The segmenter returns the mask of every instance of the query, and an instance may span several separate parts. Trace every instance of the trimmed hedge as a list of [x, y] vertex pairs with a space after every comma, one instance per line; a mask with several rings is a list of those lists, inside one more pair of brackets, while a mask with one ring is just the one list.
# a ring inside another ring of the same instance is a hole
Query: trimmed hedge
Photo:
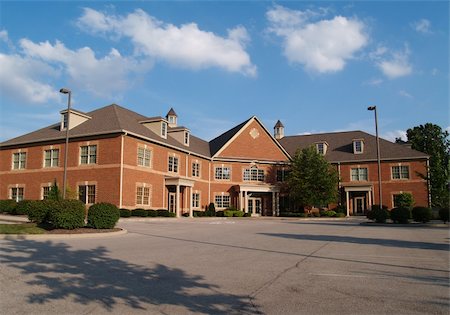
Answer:
[[298, 212], [280, 212], [279, 215], [281, 217], [307, 217], [307, 214]]
[[329, 217], [334, 217], [336, 216], [336, 212], [331, 210], [327, 210], [329, 211], [325, 211], [320, 215], [324, 216]]
[[15, 208], [14, 214], [19, 215], [27, 215], [31, 206], [31, 205], [33, 202], [33, 200], [23, 200], [18, 202]]
[[439, 209], [439, 216], [441, 220], [445, 223], [449, 222], [450, 212], [450, 208], [443, 208]]
[[132, 211], [128, 209], [121, 208], [120, 210], [119, 208], [120, 216], [120, 217], [124, 217], [126, 218], [131, 217]]
[[411, 212], [413, 220], [416, 222], [420, 222], [424, 223], [429, 222], [432, 218], [432, 212], [430, 208], [424, 207], [414, 207]]
[[411, 218], [411, 213], [410, 209], [406, 208], [393, 208], [390, 214], [392, 219], [394, 223], [406, 224], [409, 223], [409, 219]]
[[32, 222], [39, 223], [37, 224], [47, 223], [49, 220], [49, 215], [50, 211], [57, 206], [57, 201], [51, 200], [35, 200], [37, 201], [32, 201], [28, 210], [28, 219]]
[[87, 224], [92, 227], [98, 229], [113, 229], [119, 219], [120, 215], [120, 211], [115, 205], [108, 203], [98, 203], [93, 205], [89, 208], [88, 215], [88, 220]]
[[135, 209], [131, 211], [131, 216], [143, 217], [147, 217], [148, 216], [148, 212], [146, 210], [139, 208], [137, 209]]
[[370, 211], [368, 211], [367, 216], [368, 219], [371, 220], [375, 221], [377, 223], [385, 223], [386, 221], [389, 217], [389, 213], [387, 209], [385, 207], [381, 208], [377, 205], [374, 205]]
[[[157, 216], [160, 217], [171, 217], [171, 212], [170, 212], [166, 209], [160, 209], [156, 210], [157, 212]], [[173, 217], [177, 216], [175, 215], [177, 214], [173, 213]]]
[[220, 210], [221, 211], [216, 211], [216, 217], [224, 217], [224, 211]]
[[337, 213], [342, 213], [346, 215], [347, 211], [347, 209], [345, 205], [339, 205], [335, 207], [336, 208], [331, 209]]
[[156, 210], [146, 210], [147, 212], [147, 216], [150, 217], [157, 217], [158, 214]]
[[0, 213], [16, 214], [15, 213], [15, 209], [17, 205], [17, 203], [15, 200], [9, 199], [5, 199], [7, 200], [0, 200]]
[[54, 228], [67, 229], [74, 229], [79, 228], [84, 226], [85, 209], [85, 205], [81, 201], [77, 200], [63, 200], [56, 203], [54, 207], [53, 206], [49, 212], [49, 220]]
[[337, 212], [335, 216], [336, 217], [341, 218], [342, 217], [346, 217], [346, 214], [341, 212]]
[[233, 217], [243, 217], [245, 213], [243, 211], [237, 210], [233, 212]]

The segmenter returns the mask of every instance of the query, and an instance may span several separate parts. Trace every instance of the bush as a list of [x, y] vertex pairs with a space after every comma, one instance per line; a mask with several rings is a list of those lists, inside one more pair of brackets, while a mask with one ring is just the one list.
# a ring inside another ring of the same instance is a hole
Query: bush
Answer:
[[324, 211], [322, 215], [328, 217], [332, 217], [336, 216], [336, 212], [331, 210], [327, 210], [329, 211]]
[[5, 199], [7, 200], [0, 200], [0, 213], [3, 213], [14, 214], [17, 203], [15, 200], [9, 199]]
[[413, 220], [416, 222], [421, 222], [425, 223], [430, 221], [432, 218], [432, 212], [430, 208], [424, 207], [414, 207], [411, 212]]
[[448, 222], [449, 222], [450, 210], [450, 208], [443, 208], [439, 209], [439, 215], [440, 219], [444, 222], [444, 224]]
[[216, 217], [224, 217], [224, 211], [220, 210], [221, 211], [216, 211]]
[[234, 210], [225, 210], [224, 213], [224, 217], [233, 217]]
[[237, 210], [233, 212], [233, 217], [242, 217], [244, 216], [244, 212], [239, 210]]
[[157, 211], [157, 216], [160, 217], [175, 217], [176, 215], [174, 212], [172, 216], [171, 214], [172, 213], [165, 209], [160, 209], [158, 210]]
[[49, 220], [54, 228], [67, 229], [74, 229], [79, 228], [84, 226], [85, 208], [84, 204], [78, 200], [61, 200], [63, 201], [56, 202], [49, 212]]
[[251, 213], [244, 213], [244, 217], [251, 217]]
[[176, 217], [176, 213], [170, 212], [168, 212], [168, 216], [166, 217]]
[[320, 212], [314, 211], [316, 212], [312, 212], [312, 216], [315, 217], [321, 217], [323, 215], [324, 211]]
[[146, 210], [148, 218], [149, 217], [157, 217], [158, 215], [157, 211], [155, 210]]
[[132, 211], [128, 209], [121, 208], [119, 211], [120, 213], [120, 217], [124, 217], [126, 218], [131, 217], [132, 213]]
[[371, 210], [367, 213], [367, 217], [369, 220], [373, 220], [377, 223], [385, 223], [386, 221], [389, 217], [389, 213], [387, 209], [385, 207], [381, 208], [379, 206], [375, 205], [374, 205]]
[[214, 203], [210, 203], [205, 212], [205, 216], [213, 217], [216, 216], [215, 206]]
[[280, 212], [279, 216], [282, 217], [307, 217], [307, 214], [299, 212]]
[[37, 200], [30, 203], [28, 211], [28, 219], [32, 222], [38, 223], [39, 224], [48, 223], [49, 219], [49, 214], [52, 209], [56, 207], [57, 202], [53, 200]]
[[346, 214], [345, 213], [337, 212], [335, 216], [336, 217], [341, 218], [342, 217], [346, 217]]
[[120, 215], [120, 211], [115, 205], [108, 203], [98, 203], [93, 205], [89, 208], [87, 220], [87, 224], [92, 227], [96, 229], [113, 229], [119, 219]]
[[410, 209], [406, 208], [393, 208], [390, 213], [391, 217], [394, 223], [406, 224], [408, 223], [411, 216], [411, 212]]
[[331, 209], [337, 213], [342, 213], [346, 215], [347, 211], [347, 209], [345, 205], [339, 205], [337, 206], [333, 209]]
[[23, 200], [18, 202], [15, 208], [14, 214], [19, 215], [27, 215], [31, 206], [32, 200]]
[[193, 216], [196, 217], [204, 217], [205, 215], [205, 211], [200, 211], [194, 210], [193, 212]]
[[143, 217], [147, 217], [148, 215], [147, 211], [143, 209], [139, 208], [138, 209], [134, 209], [131, 213], [131, 216]]

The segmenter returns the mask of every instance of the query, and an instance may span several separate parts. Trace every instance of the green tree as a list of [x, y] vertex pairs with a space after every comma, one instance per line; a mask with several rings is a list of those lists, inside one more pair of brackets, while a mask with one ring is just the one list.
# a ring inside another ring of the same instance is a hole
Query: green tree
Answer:
[[449, 160], [450, 148], [449, 133], [437, 125], [428, 123], [407, 130], [408, 143], [410, 143], [412, 148], [430, 155], [429, 164], [429, 179], [427, 176], [427, 174], [422, 174], [423, 178], [427, 178], [430, 182], [431, 190], [431, 203], [432, 207], [448, 207], [449, 203], [449, 192], [448, 188], [449, 180]]
[[337, 171], [327, 162], [323, 156], [318, 153], [314, 147], [310, 147], [297, 151], [291, 162], [291, 170], [288, 177], [287, 182], [290, 197], [298, 205], [309, 207], [316, 205], [325, 205], [331, 203], [336, 202], [338, 190], [338, 178]]
[[414, 204], [414, 199], [412, 194], [408, 193], [400, 193], [402, 194], [394, 195], [395, 200], [394, 205], [395, 203], [396, 207], [407, 208], [412, 208]]
[[60, 191], [58, 187], [55, 179], [52, 186], [51, 187], [49, 191], [49, 193], [47, 199], [49, 200], [53, 200], [57, 201], [62, 200], [62, 196]]

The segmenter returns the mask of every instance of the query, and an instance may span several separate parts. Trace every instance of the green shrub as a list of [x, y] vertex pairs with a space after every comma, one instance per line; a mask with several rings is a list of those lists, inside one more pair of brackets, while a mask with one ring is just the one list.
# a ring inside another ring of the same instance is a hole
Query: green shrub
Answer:
[[409, 208], [393, 208], [390, 213], [391, 219], [392, 219], [394, 223], [406, 224], [408, 223], [410, 218], [411, 218], [411, 212]]
[[57, 202], [53, 200], [38, 200], [34, 201], [29, 204], [28, 213], [28, 219], [32, 222], [38, 223], [39, 224], [48, 223], [49, 219], [49, 215], [50, 211], [57, 206], [56, 204]]
[[92, 227], [96, 229], [113, 229], [119, 219], [120, 215], [120, 211], [115, 205], [108, 203], [98, 203], [93, 205], [89, 208], [87, 220], [87, 224]]
[[158, 214], [156, 210], [146, 210], [147, 212], [147, 216], [150, 217], [157, 217]]
[[347, 211], [347, 209], [345, 205], [339, 205], [337, 206], [333, 209], [331, 209], [337, 213], [342, 213], [346, 215]]
[[30, 200], [22, 200], [17, 203], [14, 214], [19, 215], [27, 215], [29, 211], [31, 204], [34, 201]]
[[224, 217], [233, 217], [234, 210], [225, 210], [224, 213]]
[[376, 222], [377, 223], [385, 223], [386, 221], [389, 217], [389, 213], [387, 209], [385, 207], [381, 208], [378, 206], [372, 206], [372, 208], [367, 214], [367, 218]]
[[413, 206], [414, 202], [414, 200], [412, 194], [408, 193], [402, 193], [394, 196], [395, 200], [395, 204], [400, 208], [410, 208]]
[[[164, 209], [161, 209], [157, 210], [157, 216], [160, 217], [170, 217], [172, 216], [168, 210]], [[174, 218], [176, 215], [174, 212], [173, 214]]]
[[9, 199], [5, 199], [7, 200], [0, 200], [0, 213], [3, 213], [14, 214], [17, 203], [15, 200]]
[[49, 220], [54, 228], [67, 229], [74, 229], [79, 228], [84, 226], [85, 209], [85, 205], [81, 201], [77, 200], [61, 200], [63, 201], [56, 202], [49, 212]]
[[320, 217], [324, 215], [325, 211], [320, 212], [314, 211], [316, 212], [312, 212], [312, 216], [315, 217]]
[[323, 216], [329, 217], [333, 217], [336, 216], [336, 212], [331, 210], [327, 210], [329, 211], [324, 211], [323, 214]]
[[233, 212], [233, 217], [242, 217], [244, 216], [244, 212], [239, 210], [237, 210]]
[[168, 212], [168, 216], [166, 217], [176, 217], [176, 213], [172, 212]]
[[446, 207], [448, 208], [443, 208], [439, 209], [439, 218], [445, 223], [449, 222], [450, 211], [450, 207]]
[[279, 216], [282, 217], [307, 217], [307, 214], [300, 212], [280, 212]]
[[337, 212], [335, 216], [336, 217], [341, 218], [342, 217], [346, 217], [346, 214], [341, 212]]
[[413, 220], [416, 222], [421, 222], [425, 223], [430, 221], [432, 218], [432, 212], [430, 208], [424, 207], [414, 207], [411, 212]]
[[251, 213], [244, 213], [244, 217], [251, 217]]
[[195, 210], [193, 212], [193, 216], [196, 217], [204, 217], [205, 215], [205, 211], [201, 211]]
[[138, 209], [134, 209], [131, 213], [131, 216], [143, 217], [147, 217], [148, 214], [146, 210], [140, 208], [136, 208]]
[[132, 211], [128, 209], [121, 208], [119, 211], [120, 211], [120, 217], [124, 217], [126, 218], [131, 217], [132, 213]]
[[216, 216], [215, 206], [214, 203], [210, 203], [207, 208], [205, 212], [205, 216], [213, 217]]
[[224, 217], [224, 211], [220, 210], [221, 211], [216, 211], [216, 217]]

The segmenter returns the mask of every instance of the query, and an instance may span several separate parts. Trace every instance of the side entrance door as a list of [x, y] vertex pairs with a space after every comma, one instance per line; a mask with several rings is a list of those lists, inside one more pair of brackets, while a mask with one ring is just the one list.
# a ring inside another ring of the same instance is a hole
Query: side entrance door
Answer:
[[366, 209], [365, 198], [366, 197], [355, 197], [354, 200], [354, 206], [355, 214], [358, 215], [363, 215]]
[[175, 213], [176, 211], [176, 193], [169, 193], [168, 204], [168, 208], [169, 212], [171, 212]]

